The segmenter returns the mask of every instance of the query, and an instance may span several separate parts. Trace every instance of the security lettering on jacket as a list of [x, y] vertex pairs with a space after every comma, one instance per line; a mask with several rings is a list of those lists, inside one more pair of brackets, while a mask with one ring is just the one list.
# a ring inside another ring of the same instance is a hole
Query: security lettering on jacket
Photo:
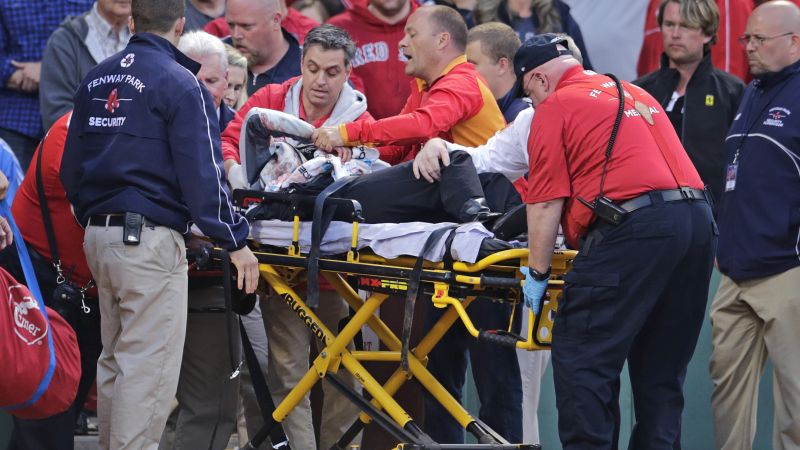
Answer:
[[195, 77], [199, 65], [181, 53], [165, 39], [149, 33], [140, 33], [133, 36], [125, 50], [104, 61], [91, 70], [78, 89], [61, 168], [61, 179], [79, 221], [85, 225], [91, 215], [136, 212], [161, 225], [186, 234], [192, 221], [207, 235], [227, 249], [244, 247], [249, 229], [247, 222], [232, 210], [222, 175], [218, 117], [209, 93]]

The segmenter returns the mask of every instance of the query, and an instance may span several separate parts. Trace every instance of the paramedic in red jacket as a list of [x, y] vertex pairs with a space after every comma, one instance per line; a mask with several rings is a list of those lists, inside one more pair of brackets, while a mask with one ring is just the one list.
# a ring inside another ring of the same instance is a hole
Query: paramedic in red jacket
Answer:
[[418, 7], [414, 0], [353, 0], [351, 8], [332, 18], [327, 22], [347, 30], [356, 43], [356, 55], [352, 65], [354, 74], [358, 75], [363, 82], [364, 92], [369, 101], [368, 110], [373, 117], [380, 119], [396, 115], [401, 111], [410, 92], [411, 77], [405, 74], [404, 70], [406, 59], [399, 45], [404, 36], [404, 28], [409, 17]]
[[[636, 420], [628, 449], [672, 449], [679, 445], [684, 381], [703, 321], [717, 233], [702, 182], [660, 104], [642, 89], [623, 81], [625, 99], [614, 146], [607, 150], [620, 105], [617, 85], [608, 77], [585, 70], [566, 50], [565, 42], [537, 36], [527, 41], [515, 56], [515, 66], [536, 109], [528, 140], [529, 169], [528, 190], [526, 196], [530, 250], [524, 290], [526, 304], [538, 303], [546, 287], [559, 221], [570, 246], [581, 250], [565, 280], [565, 289], [553, 330], [552, 358], [560, 437], [564, 450], [615, 448], [619, 435], [619, 375], [627, 360], [632, 387]], [[608, 206], [590, 208], [586, 202]]]
[[343, 145], [352, 146], [367, 144], [386, 146], [381, 148], [381, 159], [391, 164], [412, 160], [424, 142], [433, 137], [440, 137], [449, 141], [468, 146], [482, 145], [497, 131], [504, 127], [505, 121], [491, 92], [472, 64], [468, 63], [464, 54], [467, 40], [466, 24], [455, 9], [438, 5], [421, 7], [410, 16], [405, 27], [405, 36], [400, 43], [401, 51], [408, 60], [405, 67], [406, 74], [416, 78], [411, 84], [411, 94], [399, 115], [375, 121], [361, 120], [336, 126], [326, 126], [315, 131], [313, 137], [317, 146], [329, 150]]

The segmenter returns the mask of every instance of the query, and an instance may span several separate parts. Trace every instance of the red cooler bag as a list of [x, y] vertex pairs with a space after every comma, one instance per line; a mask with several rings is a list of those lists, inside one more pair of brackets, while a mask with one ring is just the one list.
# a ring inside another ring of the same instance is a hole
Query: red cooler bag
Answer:
[[0, 356], [0, 409], [17, 417], [27, 419], [40, 419], [62, 412], [69, 408], [75, 398], [81, 373], [79, 348], [74, 331], [62, 317], [50, 308], [42, 311], [40, 304], [25, 285], [18, 282], [0, 266]]

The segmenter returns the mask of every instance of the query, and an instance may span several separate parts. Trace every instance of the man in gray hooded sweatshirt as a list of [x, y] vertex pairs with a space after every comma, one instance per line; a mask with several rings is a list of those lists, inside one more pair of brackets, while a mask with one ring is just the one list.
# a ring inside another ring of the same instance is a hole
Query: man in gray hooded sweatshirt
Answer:
[[73, 108], [73, 97], [82, 79], [95, 65], [125, 48], [130, 36], [128, 21], [131, 14], [131, 0], [97, 0], [89, 11], [79, 16], [67, 18], [51, 36], [47, 42], [42, 61], [40, 78], [39, 99], [44, 130], [49, 129], [55, 121]]

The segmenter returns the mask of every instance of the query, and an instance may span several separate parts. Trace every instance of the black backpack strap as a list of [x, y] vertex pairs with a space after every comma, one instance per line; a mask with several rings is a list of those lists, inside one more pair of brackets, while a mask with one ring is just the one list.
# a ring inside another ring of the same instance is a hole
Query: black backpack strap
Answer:
[[353, 176], [349, 176], [340, 179], [327, 186], [323, 191], [319, 193], [314, 203], [313, 218], [311, 234], [311, 247], [308, 257], [307, 280], [307, 306], [314, 308], [318, 306], [319, 298], [319, 262], [321, 251], [321, 245], [322, 239], [336, 211], [336, 205], [325, 209], [325, 200], [357, 178]]
[[438, 242], [445, 233], [452, 235], [455, 230], [459, 225], [448, 225], [433, 231], [427, 238], [410, 274], [407, 286], [407, 293], [404, 308], [404, 314], [402, 334], [401, 365], [402, 369], [409, 372], [408, 358], [415, 303], [420, 294], [421, 277], [425, 254]]
[[44, 189], [42, 173], [43, 145], [47, 137], [46, 135], [40, 143], [37, 152], [36, 173], [35, 173], [37, 189], [40, 205], [40, 209], [47, 238], [50, 249], [52, 263], [56, 268], [59, 278], [63, 277], [60, 266], [61, 262], [51, 218], [47, 200]]

